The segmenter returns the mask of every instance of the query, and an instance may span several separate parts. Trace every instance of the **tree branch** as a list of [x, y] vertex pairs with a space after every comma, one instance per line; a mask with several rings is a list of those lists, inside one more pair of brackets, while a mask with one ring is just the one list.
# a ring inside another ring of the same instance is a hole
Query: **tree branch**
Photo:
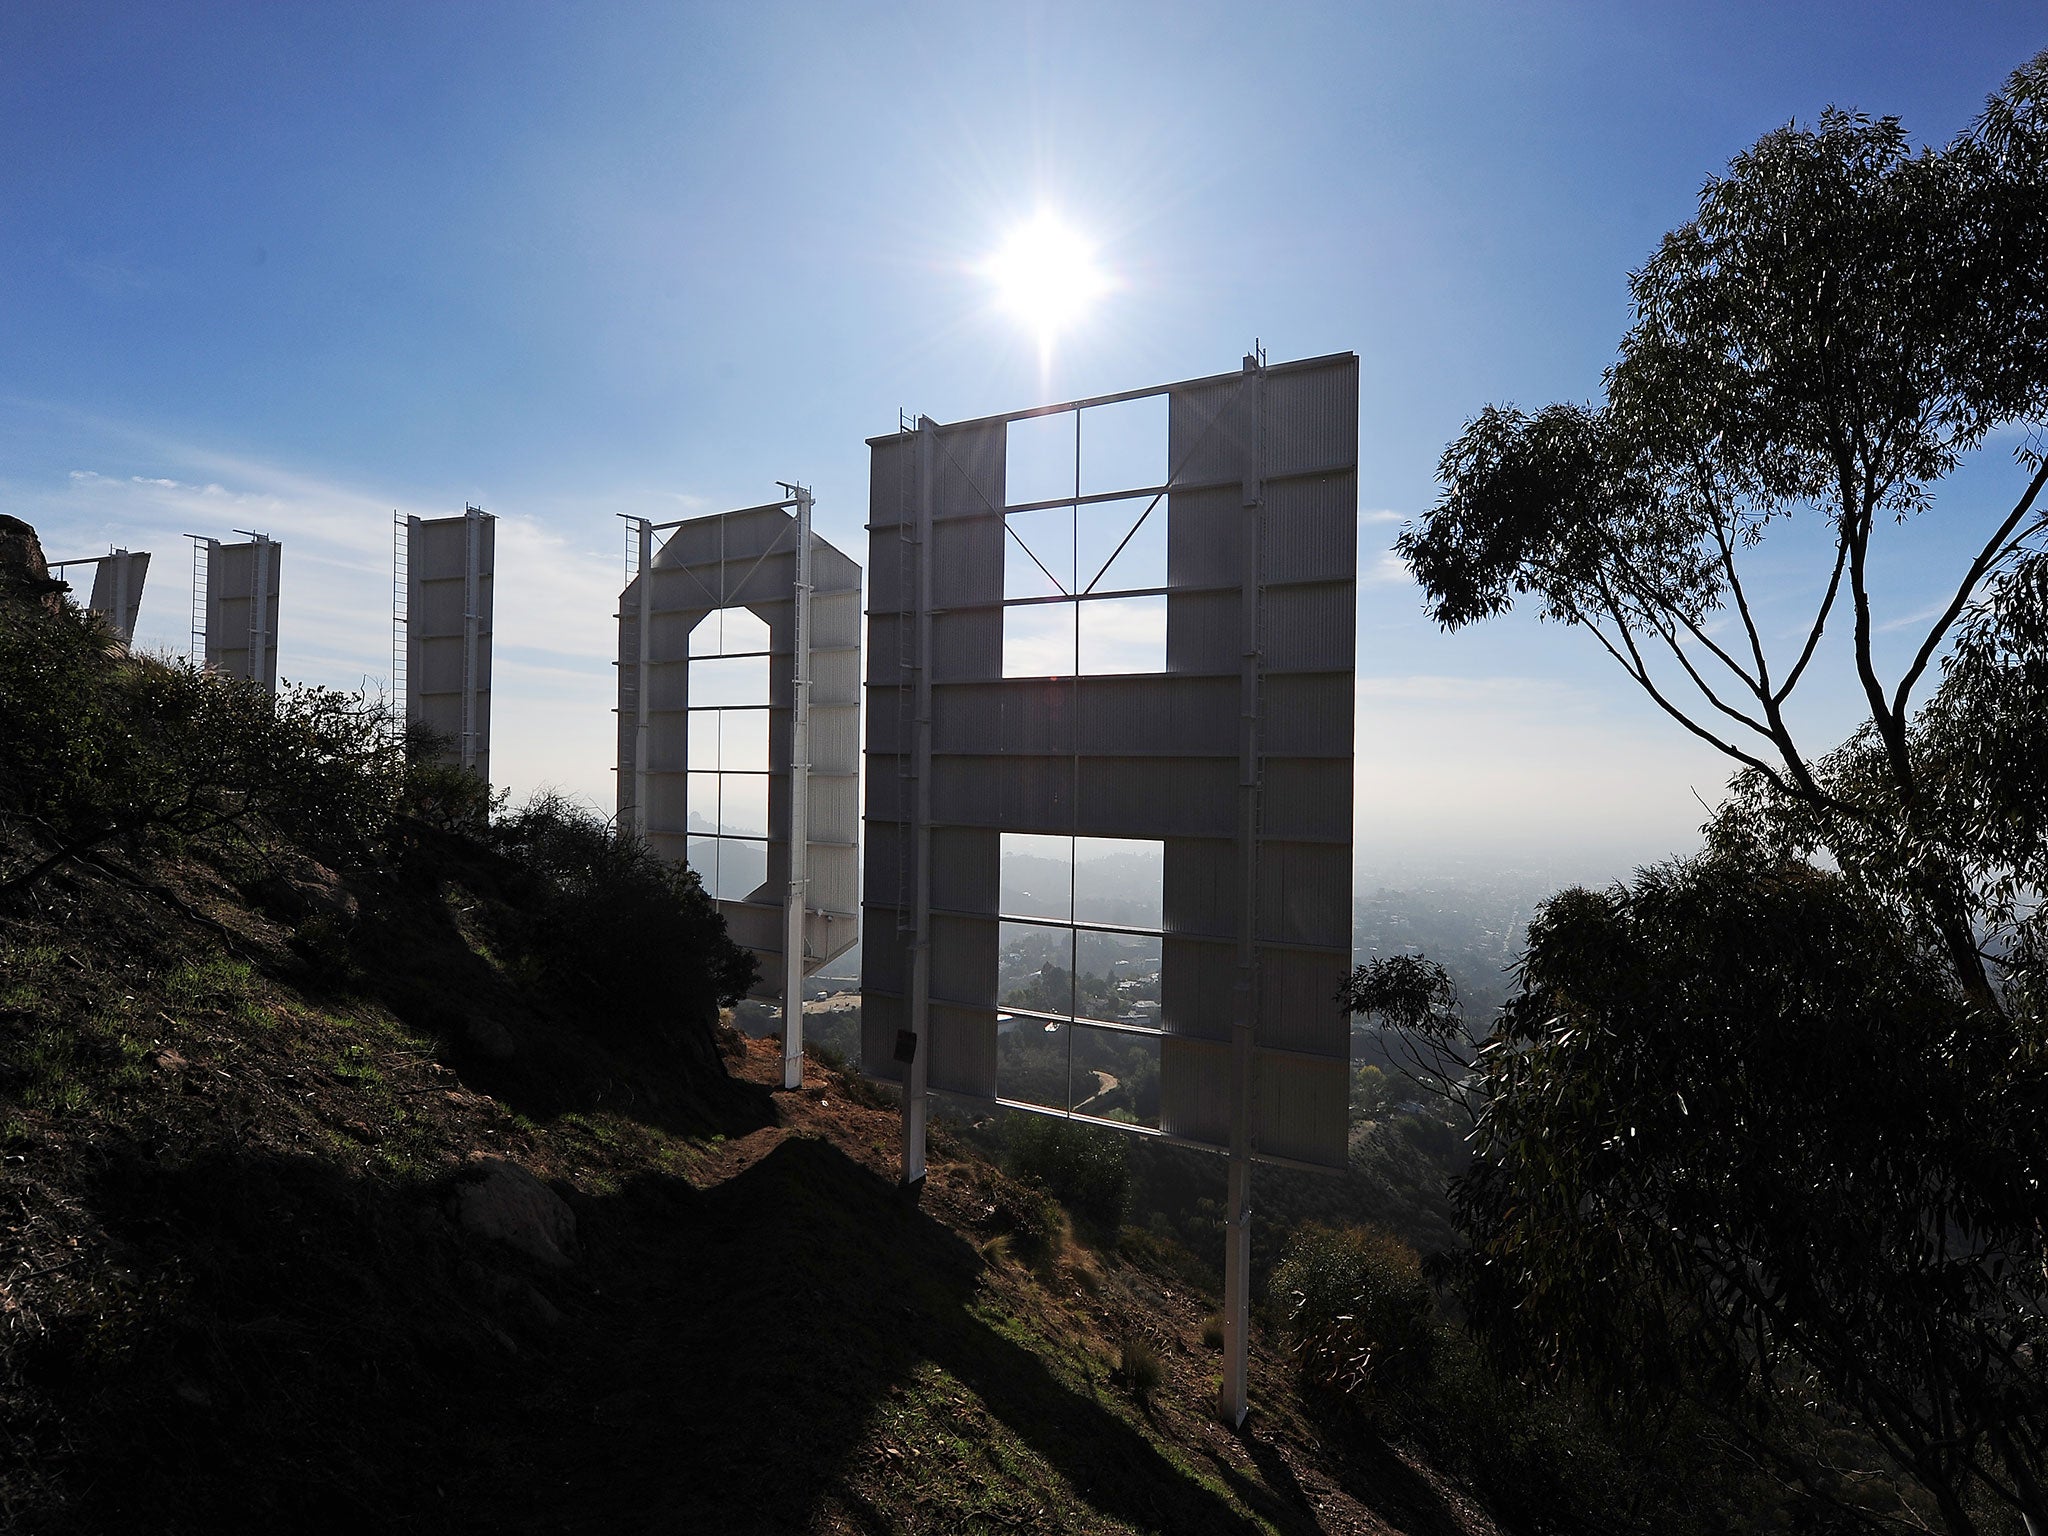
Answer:
[[1903, 715], [1908, 697], [1927, 667], [1943, 638], [1963, 610], [1978, 583], [2003, 554], [2016, 529], [2032, 507], [2048, 479], [2048, 458], [2042, 464], [2019, 501], [1973, 560], [1950, 602], [1923, 642], [1912, 664], [1901, 680], [1894, 698], [1893, 712]]

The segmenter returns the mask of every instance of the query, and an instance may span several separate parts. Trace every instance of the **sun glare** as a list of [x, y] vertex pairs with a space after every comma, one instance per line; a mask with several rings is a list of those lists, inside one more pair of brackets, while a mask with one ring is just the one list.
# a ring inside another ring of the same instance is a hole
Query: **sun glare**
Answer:
[[1111, 284], [1097, 263], [1094, 244], [1055, 215], [1042, 213], [1012, 231], [983, 268], [995, 287], [999, 306], [1035, 332], [1042, 350], [1049, 349], [1054, 338], [1080, 321]]

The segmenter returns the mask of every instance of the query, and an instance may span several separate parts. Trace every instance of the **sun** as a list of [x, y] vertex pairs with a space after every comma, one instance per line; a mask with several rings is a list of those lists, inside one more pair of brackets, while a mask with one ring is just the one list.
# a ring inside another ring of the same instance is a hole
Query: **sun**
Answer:
[[1053, 340], [1082, 320], [1112, 284], [1098, 262], [1094, 244], [1054, 213], [1043, 212], [1011, 231], [982, 269], [995, 288], [997, 305], [1035, 333], [1042, 350], [1049, 350]]

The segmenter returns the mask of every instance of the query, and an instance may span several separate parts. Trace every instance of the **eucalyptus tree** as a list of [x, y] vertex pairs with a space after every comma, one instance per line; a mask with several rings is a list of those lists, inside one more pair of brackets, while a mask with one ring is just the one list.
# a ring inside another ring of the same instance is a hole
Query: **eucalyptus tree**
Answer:
[[[1515, 996], [1473, 1053], [1440, 977], [1423, 967], [1361, 969], [1349, 1000], [1439, 1055], [1476, 1109], [1473, 1168], [1454, 1190], [1471, 1247], [1456, 1275], [1468, 1312], [1500, 1356], [1531, 1374], [1571, 1373], [1625, 1402], [1659, 1384], [1688, 1394], [1825, 1498], [1848, 1498], [1843, 1470], [1787, 1428], [1786, 1404], [1818, 1403], [1883, 1448], [1957, 1534], [2000, 1507], [2048, 1534], [2041, 1468], [2048, 1424], [2048, 651], [2048, 52], [2012, 75], [1970, 129], [1942, 148], [1915, 150], [1897, 120], [1839, 111], [1771, 133], [1734, 160], [1633, 280], [1634, 318], [1597, 404], [1486, 409], [1444, 453], [1441, 498], [1398, 542], [1438, 622], [1455, 629], [1531, 601], [1544, 617], [1583, 629], [1674, 722], [1728, 756], [1737, 771], [1701, 858], [1604, 893], [1564, 892], [1538, 912]], [[1891, 525], [1915, 517], [1955, 521], [1958, 554], [1930, 618], [1888, 674], [1881, 665], [1871, 563]], [[1797, 520], [1825, 529], [1812, 603], [1782, 647], [1753, 564]], [[1868, 719], [1848, 742], [1816, 752], [1794, 732], [1794, 699], [1830, 661], [1836, 628]], [[1936, 490], [1995, 437], [2014, 440], [2008, 495], [1987, 515], [1958, 510]]]
[[[1814, 128], [1789, 126], [1765, 136], [1704, 187], [1695, 220], [1672, 232], [1631, 282], [1635, 316], [1599, 404], [1487, 408], [1444, 452], [1441, 499], [1397, 543], [1441, 625], [1459, 628], [1532, 599], [1544, 616], [1585, 630], [1668, 716], [1748, 772], [1751, 792], [1802, 807], [1817, 838], [1855, 878], [1880, 886], [1933, 932], [1959, 985], [1985, 1006], [1996, 1006], [1965, 856], [1929, 834], [1927, 773], [1911, 739], [1915, 697], [1987, 581], [2039, 541], [2048, 471], [2039, 430], [2048, 412], [2048, 52], [2014, 74], [1970, 130], [1942, 149], [1915, 151], [1898, 120], [1829, 109]], [[1935, 498], [1937, 484], [1992, 435], [2021, 431], [2009, 501], [1966, 533], [1969, 549], [1904, 666], [1882, 676], [1871, 592], [1871, 556], [1887, 524], [1915, 517], [1963, 518]], [[1789, 708], [1838, 624], [1847, 624], [1855, 683], [1867, 708], [1869, 753], [1854, 783], [1816, 772]], [[1774, 647], [1751, 566], [1757, 549], [1795, 519], [1820, 519], [1832, 545], [1815, 604], [1786, 646]]]

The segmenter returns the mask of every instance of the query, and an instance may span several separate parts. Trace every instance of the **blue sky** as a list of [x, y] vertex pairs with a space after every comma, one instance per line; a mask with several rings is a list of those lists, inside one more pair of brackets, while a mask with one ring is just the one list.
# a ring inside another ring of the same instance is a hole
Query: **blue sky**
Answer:
[[[1401, 519], [1427, 507], [1442, 446], [1483, 403], [1589, 397], [1627, 321], [1625, 276], [1690, 209], [1702, 180], [1769, 128], [1835, 103], [1895, 114], [1936, 143], [1963, 128], [2006, 74], [2048, 41], [2039, 5], [524, 5], [15, 5], [0, 33], [0, 507], [37, 523], [53, 557], [127, 545], [156, 553], [140, 639], [184, 649], [184, 533], [260, 527], [285, 541], [284, 675], [353, 686], [386, 670], [390, 513], [451, 514], [468, 498], [501, 514], [495, 768], [517, 797], [553, 784], [610, 805], [610, 628], [628, 511], [667, 519], [764, 500], [779, 478], [813, 484], [823, 533], [861, 556], [867, 449], [905, 407], [948, 420], [1230, 369], [1256, 336], [1276, 360], [1351, 348], [1362, 355], [1359, 847], [1366, 866], [1500, 858], [1595, 875], [1686, 847], [1723, 771], [1603, 668], [1584, 637], [1516, 619], [1441, 638], [1383, 552]], [[1041, 205], [1094, 235], [1118, 286], [1042, 370], [1034, 342], [994, 307], [977, 263]], [[1924, 609], [1958, 536], [2011, 480], [2005, 444], [1957, 485], [1938, 522], [1907, 531], [1884, 588], [1893, 618]], [[1811, 564], [1792, 546], [1773, 560], [1775, 600], [1795, 609]], [[1816, 748], [1855, 718], [1839, 691], [1811, 712]]]

